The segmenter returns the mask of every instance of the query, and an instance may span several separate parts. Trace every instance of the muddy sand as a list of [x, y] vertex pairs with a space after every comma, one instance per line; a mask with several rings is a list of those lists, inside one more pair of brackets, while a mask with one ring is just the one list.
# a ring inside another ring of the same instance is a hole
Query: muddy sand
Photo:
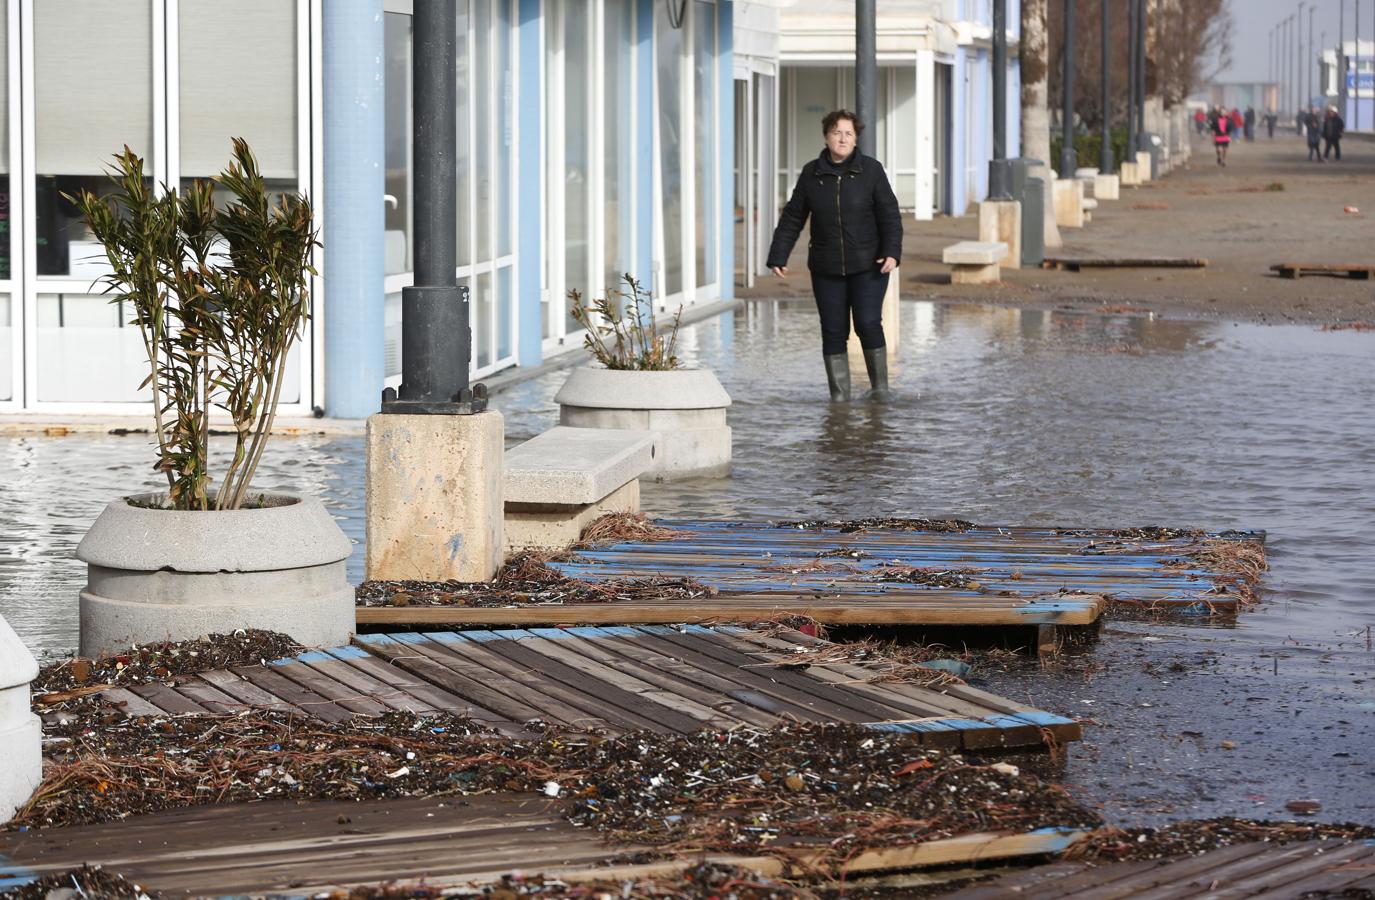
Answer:
[[[1234, 146], [1225, 169], [1215, 165], [1211, 148], [1196, 140], [1192, 160], [1158, 182], [1122, 190], [1120, 201], [1104, 201], [1084, 229], [1063, 229], [1064, 247], [1046, 253], [1058, 256], [1129, 257], [1203, 257], [1209, 262], [1205, 269], [1098, 269], [1075, 272], [1040, 269], [1004, 270], [1002, 284], [954, 287], [940, 258], [944, 247], [959, 240], [977, 240], [977, 207], [969, 215], [918, 222], [906, 215], [901, 289], [905, 299], [987, 303], [1023, 307], [1137, 307], [1159, 313], [1232, 319], [1330, 324], [1375, 319], [1375, 282], [1331, 277], [1279, 278], [1269, 267], [1289, 262], [1375, 265], [1375, 141], [1346, 140], [1343, 161], [1320, 164], [1305, 161], [1306, 148], [1300, 138], [1288, 133]], [[760, 276], [754, 288], [736, 291], [743, 298], [810, 299], [805, 233], [790, 258], [790, 277]]]

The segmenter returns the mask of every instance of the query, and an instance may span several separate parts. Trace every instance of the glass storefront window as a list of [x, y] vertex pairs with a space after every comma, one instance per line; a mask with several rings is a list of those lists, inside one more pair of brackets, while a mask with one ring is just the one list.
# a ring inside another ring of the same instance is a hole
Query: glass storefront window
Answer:
[[699, 287], [717, 283], [716, 233], [718, 228], [716, 209], [715, 161], [718, 132], [714, 122], [716, 74], [715, 56], [716, 42], [715, 4], [694, 0], [694, 112], [695, 154], [695, 241], [696, 283]]
[[[590, 6], [570, 4], [565, 8], [563, 42], [564, 67], [562, 89], [564, 133], [564, 160], [562, 189], [564, 193], [564, 291], [577, 289], [586, 303], [591, 303], [596, 291], [591, 276], [591, 242], [593, 225], [589, 206], [591, 199], [591, 146], [592, 130], [588, 127], [593, 112], [589, 88], [592, 81], [593, 58], [591, 51], [592, 30], [589, 20], [592, 11]], [[566, 311], [564, 328], [568, 333], [581, 328], [570, 312]]]
[[[104, 194], [109, 189], [105, 171], [113, 156], [126, 145], [144, 159], [150, 184], [157, 160], [153, 154], [152, 49], [152, 8], [149, 0], [66, 0], [33, 4], [34, 49], [35, 202], [37, 274], [54, 276], [104, 274], [103, 253], [91, 238], [73, 206], [61, 197], [85, 189]], [[86, 268], [96, 259], [94, 272]]]
[[180, 172], [182, 185], [219, 174], [230, 163], [233, 137], [245, 137], [255, 154], [270, 192], [292, 192], [298, 189], [296, 6], [276, 0], [238, 0], [230, 5], [217, 0], [180, 0], [178, 23], [179, 116]]
[[[625, 112], [633, 108], [633, 89], [635, 78], [633, 67], [633, 8], [628, 0], [606, 0], [604, 19], [605, 74], [604, 79], [605, 122], [602, 132], [604, 138], [605, 220], [605, 285], [608, 290], [621, 289], [622, 273], [629, 272], [644, 280], [648, 273], [634, 273], [633, 247], [635, 224], [633, 169], [634, 149], [629, 145], [635, 125]], [[649, 165], [645, 159], [640, 165]]]
[[13, 370], [14, 356], [13, 351], [15, 336], [13, 311], [10, 294], [0, 294], [0, 400], [11, 400], [14, 395], [14, 374]]
[[386, 58], [384, 71], [385, 137], [385, 273], [392, 274], [411, 271], [413, 267], [413, 226], [412, 107], [411, 16], [386, 12], [384, 21]]
[[659, 112], [658, 124], [664, 284], [655, 286], [655, 294], [660, 298], [679, 293], [683, 290], [683, 178], [682, 105], [681, 101], [682, 79], [681, 75], [684, 41], [682, 29], [673, 27], [664, 9], [656, 5], [655, 32], [655, 46]]
[[[106, 296], [77, 293], [40, 293], [37, 297], [37, 317], [38, 400], [45, 401], [146, 402], [150, 395], [148, 389], [138, 390], [148, 373], [148, 360], [138, 327], [129, 323], [129, 311]], [[100, 360], [99, 366], [92, 366], [91, 360]]]

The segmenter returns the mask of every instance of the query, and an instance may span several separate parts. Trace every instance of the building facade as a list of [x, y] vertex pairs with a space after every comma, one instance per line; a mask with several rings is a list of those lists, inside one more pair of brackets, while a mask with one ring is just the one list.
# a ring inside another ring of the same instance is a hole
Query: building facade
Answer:
[[[401, 289], [412, 282], [414, 237], [411, 144], [411, 0], [0, 0], [0, 124], [0, 179], [7, 201], [0, 241], [0, 413], [139, 414], [146, 412], [144, 349], [128, 315], [100, 294], [107, 264], [65, 195], [84, 188], [103, 192], [110, 157], [126, 144], [145, 159], [151, 181], [174, 186], [218, 173], [229, 161], [231, 136], [248, 138], [273, 189], [308, 193], [317, 205], [324, 245], [317, 261], [312, 322], [293, 353], [281, 412], [361, 417], [377, 409], [382, 387], [400, 380]], [[456, 279], [470, 289], [474, 376], [538, 362], [562, 346], [582, 343], [567, 294], [596, 298], [628, 271], [649, 287], [659, 308], [708, 303], [731, 295], [734, 267], [734, 106], [731, 3], [726, 0], [458, 0], [458, 223]]]
[[1341, 110], [1348, 129], [1367, 131], [1375, 128], [1375, 41], [1351, 40], [1341, 46], [1323, 50], [1320, 56], [1321, 72], [1321, 91], [1326, 104]]

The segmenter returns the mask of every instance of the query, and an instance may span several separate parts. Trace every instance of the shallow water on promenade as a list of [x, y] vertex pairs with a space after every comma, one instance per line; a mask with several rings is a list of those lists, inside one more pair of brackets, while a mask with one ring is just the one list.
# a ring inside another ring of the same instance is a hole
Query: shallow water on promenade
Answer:
[[[1323, 801], [1322, 819], [1375, 821], [1375, 661], [1366, 630], [1375, 620], [1375, 416], [1375, 334], [1066, 312], [907, 303], [893, 369], [898, 401], [886, 407], [827, 404], [815, 314], [808, 305], [759, 302], [725, 318], [687, 328], [680, 342], [687, 359], [715, 368], [733, 398], [734, 472], [727, 478], [644, 486], [644, 507], [655, 515], [770, 518], [947, 515], [993, 524], [1108, 527], [1151, 524], [1267, 530], [1272, 564], [1265, 603], [1227, 627], [1111, 622], [1092, 654], [1105, 667], [1091, 678], [1029, 670], [991, 677], [982, 687], [1043, 708], [1089, 717], [1084, 745], [1072, 749], [1065, 778], [1070, 789], [1117, 821], [1151, 821], [1201, 815], [1284, 817], [1284, 801], [1311, 796]], [[0, 610], [31, 647], [68, 652], [77, 640], [77, 595], [85, 576], [71, 552], [106, 500], [155, 485], [148, 437], [0, 437]], [[299, 489], [322, 496], [350, 537], [362, 541], [362, 438], [276, 439], [255, 485]], [[556, 372], [497, 395], [511, 441], [530, 437], [558, 420], [553, 397], [564, 376]], [[362, 554], [355, 553], [349, 574], [361, 579]]]

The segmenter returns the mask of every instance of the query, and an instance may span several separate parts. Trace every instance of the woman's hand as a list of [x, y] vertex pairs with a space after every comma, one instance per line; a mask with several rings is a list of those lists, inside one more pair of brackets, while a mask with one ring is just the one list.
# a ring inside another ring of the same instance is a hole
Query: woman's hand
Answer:
[[785, 266], [774, 266], [769, 268], [777, 277], [784, 278], [788, 277], [789, 269]]
[[891, 257], [884, 257], [875, 261], [881, 265], [881, 274], [890, 274], [897, 266], [897, 260]]

